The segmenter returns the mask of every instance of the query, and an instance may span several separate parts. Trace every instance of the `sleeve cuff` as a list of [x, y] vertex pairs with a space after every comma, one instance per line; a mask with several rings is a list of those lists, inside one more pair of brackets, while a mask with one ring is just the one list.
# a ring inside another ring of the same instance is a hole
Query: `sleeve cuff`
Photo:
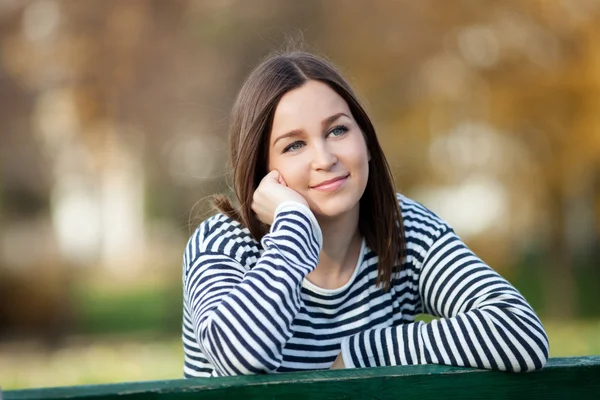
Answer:
[[347, 337], [342, 340], [341, 347], [341, 352], [343, 361], [346, 369], [352, 369], [356, 368], [352, 360], [351, 352], [350, 347], [350, 340], [352, 339], [352, 335], [351, 337]]
[[308, 217], [311, 223], [312, 229], [314, 234], [321, 249], [323, 243], [322, 232], [317, 220], [310, 208], [303, 204], [295, 201], [286, 201], [280, 204], [279, 204], [275, 211], [274, 216], [274, 220], [278, 214], [284, 211], [292, 210], [296, 211], [300, 211]]

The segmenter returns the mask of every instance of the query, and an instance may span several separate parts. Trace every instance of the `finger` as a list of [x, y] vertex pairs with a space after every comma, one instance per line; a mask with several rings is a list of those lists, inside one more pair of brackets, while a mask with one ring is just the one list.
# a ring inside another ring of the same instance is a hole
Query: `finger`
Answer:
[[265, 180], [269, 180], [277, 182], [280, 175], [278, 171], [276, 170], [272, 170], [262, 179]]
[[279, 178], [279, 183], [287, 187], [287, 184], [283, 176], [283, 175], [280, 174], [279, 176], [280, 180]]

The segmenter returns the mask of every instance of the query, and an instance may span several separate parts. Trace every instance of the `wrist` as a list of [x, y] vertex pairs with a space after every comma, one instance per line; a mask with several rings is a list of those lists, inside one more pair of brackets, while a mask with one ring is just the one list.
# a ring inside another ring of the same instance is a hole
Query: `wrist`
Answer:
[[314, 214], [307, 205], [295, 200], [288, 200], [290, 201], [285, 201], [279, 204], [275, 210], [273, 218], [276, 219], [278, 214], [282, 212], [291, 210], [295, 211], [299, 211], [308, 217], [311, 223], [311, 226], [320, 247], [321, 247], [323, 242], [322, 233], [320, 226]]

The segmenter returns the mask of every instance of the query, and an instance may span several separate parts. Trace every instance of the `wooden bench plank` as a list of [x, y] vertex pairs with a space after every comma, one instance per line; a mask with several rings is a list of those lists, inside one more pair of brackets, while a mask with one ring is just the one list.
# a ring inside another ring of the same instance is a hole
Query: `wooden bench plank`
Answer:
[[92, 400], [172, 399], [176, 400], [238, 398], [251, 399], [277, 398], [296, 399], [416, 399], [420, 400], [435, 399], [496, 399], [504, 398], [557, 399], [571, 398], [584, 399], [600, 399], [600, 356], [551, 358], [543, 370], [521, 374], [515, 374], [475, 369], [434, 365], [405, 366], [328, 371], [317, 371], [267, 375], [144, 382], [5, 391], [4, 400]]

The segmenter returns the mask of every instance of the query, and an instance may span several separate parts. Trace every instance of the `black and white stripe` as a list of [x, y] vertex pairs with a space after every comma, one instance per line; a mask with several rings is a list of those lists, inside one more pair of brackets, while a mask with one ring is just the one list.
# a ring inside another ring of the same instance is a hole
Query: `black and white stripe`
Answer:
[[[385, 293], [375, 285], [377, 274], [377, 256], [363, 243], [355, 273], [344, 287], [333, 290], [319, 288], [303, 278], [316, 267], [322, 241], [320, 229], [309, 209], [296, 203], [287, 203], [279, 207], [270, 233], [259, 243], [252, 239], [248, 231], [236, 222], [220, 214], [203, 222], [190, 239], [183, 258], [184, 305], [183, 340], [185, 354], [184, 373], [186, 377], [231, 375], [321, 369], [329, 368], [341, 349], [346, 367], [359, 367], [434, 363], [511, 371], [527, 371], [542, 368], [548, 356], [548, 339], [538, 318], [519, 292], [471, 252], [444, 221], [418, 203], [398, 194], [407, 241], [407, 255], [401, 272], [395, 276], [391, 290]], [[414, 322], [415, 314], [428, 313], [440, 318], [429, 323]]]

